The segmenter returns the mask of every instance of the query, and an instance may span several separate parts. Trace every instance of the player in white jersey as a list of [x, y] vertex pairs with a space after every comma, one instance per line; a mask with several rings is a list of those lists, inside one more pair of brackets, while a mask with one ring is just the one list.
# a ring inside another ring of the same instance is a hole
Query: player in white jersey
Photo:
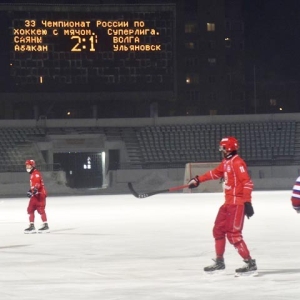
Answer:
[[300, 175], [296, 180], [295, 185], [294, 183], [291, 199], [292, 205], [296, 212], [299, 213], [300, 213]]

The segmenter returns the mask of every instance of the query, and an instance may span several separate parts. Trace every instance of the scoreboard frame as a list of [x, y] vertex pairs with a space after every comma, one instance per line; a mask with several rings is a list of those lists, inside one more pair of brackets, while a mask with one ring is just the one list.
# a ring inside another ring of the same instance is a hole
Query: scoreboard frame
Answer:
[[175, 90], [176, 67], [175, 47], [176, 43], [176, 9], [174, 4], [153, 5], [102, 5], [22, 5], [0, 5], [0, 12], [1, 18], [0, 25], [4, 30], [0, 37], [5, 47], [1, 50], [1, 65], [5, 65], [0, 75], [4, 84], [0, 85], [0, 92], [111, 92], [162, 92]]

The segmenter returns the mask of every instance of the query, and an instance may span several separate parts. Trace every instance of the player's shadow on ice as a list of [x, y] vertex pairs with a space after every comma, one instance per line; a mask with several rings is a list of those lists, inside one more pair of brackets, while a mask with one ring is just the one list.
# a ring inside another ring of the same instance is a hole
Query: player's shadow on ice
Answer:
[[111, 234], [105, 234], [91, 233], [87, 233], [81, 232], [83, 233], [73, 232], [69, 232], [75, 230], [78, 228], [65, 228], [63, 229], [51, 230], [49, 231], [53, 234], [66, 235], [77, 235], [92, 236], [96, 236], [113, 235]]
[[258, 270], [259, 274], [259, 276], [265, 276], [275, 274], [299, 274], [300, 272], [300, 268], [296, 268], [298, 269], [265, 269], [261, 270], [261, 269]]
[[13, 248], [17, 248], [30, 246], [32, 245], [26, 244], [24, 245], [12, 245], [4, 246], [0, 246], [0, 250], [3, 249]]
[[71, 231], [76, 229], [78, 228], [61, 228], [63, 229], [51, 230], [51, 233], [57, 233], [67, 231]]

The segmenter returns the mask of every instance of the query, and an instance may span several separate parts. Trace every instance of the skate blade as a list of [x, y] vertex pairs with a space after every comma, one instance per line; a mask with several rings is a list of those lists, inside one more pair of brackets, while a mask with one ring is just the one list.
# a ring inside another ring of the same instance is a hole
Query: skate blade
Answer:
[[32, 231], [28, 232], [29, 231], [24, 231], [24, 234], [36, 234], [36, 231]]
[[210, 276], [216, 275], [220, 275], [225, 274], [225, 269], [223, 269], [221, 270], [208, 271], [204, 271], [204, 274]]
[[38, 234], [41, 234], [50, 233], [50, 230], [38, 230]]
[[257, 270], [255, 270], [253, 271], [245, 272], [241, 273], [237, 273], [236, 271], [235, 276], [236, 277], [255, 277], [259, 275]]

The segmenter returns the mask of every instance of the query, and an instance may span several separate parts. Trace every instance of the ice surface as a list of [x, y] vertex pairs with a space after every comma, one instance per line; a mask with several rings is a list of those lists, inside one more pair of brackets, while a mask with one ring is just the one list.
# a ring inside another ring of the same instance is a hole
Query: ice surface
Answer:
[[[26, 211], [28, 199], [0, 199], [0, 295], [2, 300], [49, 300], [75, 300], [80, 299], [123, 300], [189, 300], [266, 299], [279, 300], [300, 299], [300, 236], [298, 232], [300, 217], [291, 207], [290, 198], [291, 191], [253, 192], [253, 200], [255, 215], [249, 220], [245, 219], [244, 237], [253, 257], [257, 260], [259, 276], [251, 278], [234, 278], [234, 270], [244, 264], [232, 245], [228, 243], [225, 254], [226, 270], [225, 275], [209, 276], [203, 273], [203, 267], [211, 263], [214, 256], [214, 242], [212, 236], [212, 229], [216, 213], [223, 200], [223, 194], [162, 194], [143, 199], [135, 199], [132, 195], [47, 197], [47, 212], [51, 234], [24, 235], [23, 230], [29, 225]], [[41, 224], [40, 216], [36, 214], [36, 228]]]

